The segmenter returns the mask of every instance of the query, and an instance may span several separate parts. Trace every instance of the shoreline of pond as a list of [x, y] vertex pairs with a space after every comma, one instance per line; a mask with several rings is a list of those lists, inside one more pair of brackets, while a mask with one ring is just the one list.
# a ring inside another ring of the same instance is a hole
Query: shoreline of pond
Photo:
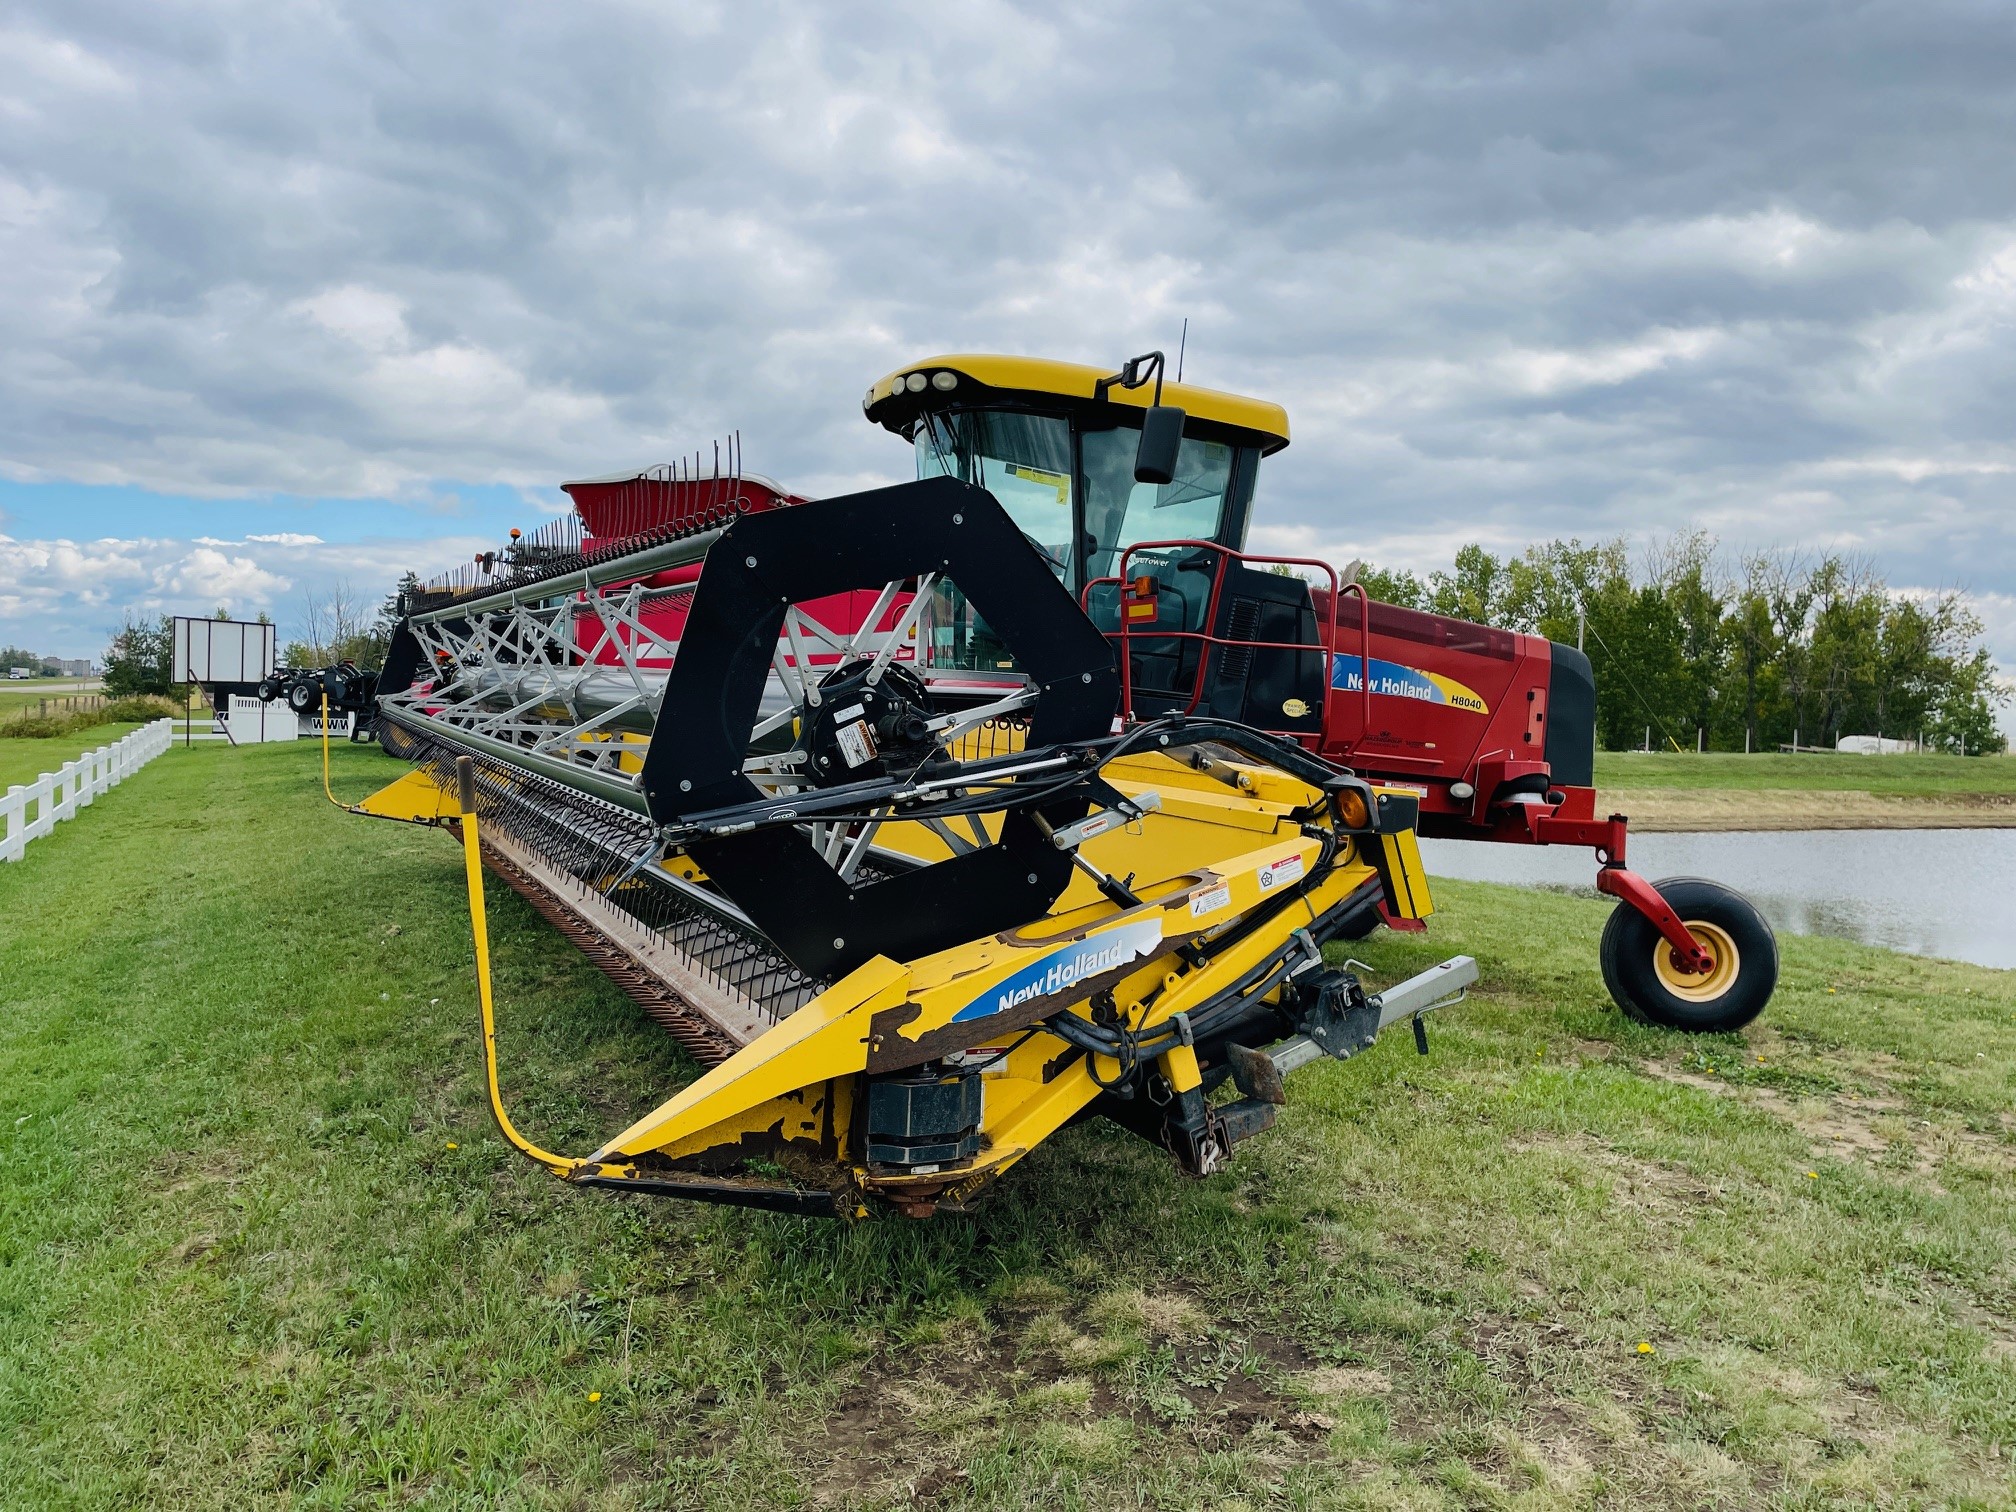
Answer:
[[1600, 791], [1597, 803], [1598, 814], [1624, 813], [1637, 833], [1721, 833], [1751, 831], [1981, 829], [2016, 828], [2016, 794], [1932, 794], [1921, 797], [1878, 794], [1857, 790], [1660, 788]]

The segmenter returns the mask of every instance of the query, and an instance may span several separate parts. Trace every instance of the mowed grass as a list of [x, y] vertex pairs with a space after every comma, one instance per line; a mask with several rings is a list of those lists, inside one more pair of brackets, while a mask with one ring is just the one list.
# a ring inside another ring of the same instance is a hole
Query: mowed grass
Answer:
[[[1381, 936], [1352, 947], [1384, 981], [1458, 949], [1480, 957], [1485, 988], [1436, 1020], [1428, 1059], [1397, 1033], [1360, 1058], [1298, 1072], [1280, 1125], [1201, 1183], [1113, 1127], [1089, 1124], [1041, 1146], [977, 1217], [837, 1225], [569, 1190], [507, 1151], [484, 1106], [459, 855], [441, 834], [345, 816], [322, 801], [312, 745], [173, 751], [0, 875], [0, 1503], [8, 1507], [1157, 1507], [1161, 1508], [2000, 1507], [2016, 1501], [2016, 1210], [2009, 1111], [2016, 1069], [2016, 975], [1788, 937], [1784, 984], [1767, 1020], [1744, 1035], [1696, 1041], [1627, 1024], [1607, 1004], [1594, 963], [1603, 905], [1542, 893], [1438, 883], [1444, 910], [1428, 938]], [[506, 1093], [525, 1129], [551, 1148], [583, 1150], [694, 1073], [671, 1044], [507, 889], [490, 887]], [[402, 769], [369, 749], [336, 747], [338, 795], [356, 797]]]
[[115, 742], [140, 727], [131, 723], [108, 723], [60, 737], [44, 738], [0, 737], [0, 789], [33, 781], [43, 773], [57, 770], [65, 763], [86, 752]]
[[24, 711], [35, 712], [46, 704], [51, 713], [73, 706], [82, 709], [90, 699], [103, 696], [99, 690], [77, 691], [77, 680], [66, 678], [38, 681], [0, 681], [0, 720], [18, 715]]
[[1875, 756], [1823, 753], [1667, 753], [1597, 752], [1595, 776], [1598, 789], [1700, 788], [1714, 790], [1769, 789], [1866, 792], [1879, 795], [2016, 794], [2016, 758], [2006, 756], [1966, 757], [1939, 754]]

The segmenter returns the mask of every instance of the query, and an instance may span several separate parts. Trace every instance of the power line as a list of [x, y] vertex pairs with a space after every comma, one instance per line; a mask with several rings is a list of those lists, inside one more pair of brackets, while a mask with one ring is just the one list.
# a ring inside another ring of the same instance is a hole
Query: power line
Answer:
[[1588, 633], [1593, 636], [1609, 658], [1612, 664], [1637, 697], [1644, 711], [1675, 751], [1680, 753], [1683, 749], [1669, 732], [1636, 683], [1594, 626], [1588, 626]]

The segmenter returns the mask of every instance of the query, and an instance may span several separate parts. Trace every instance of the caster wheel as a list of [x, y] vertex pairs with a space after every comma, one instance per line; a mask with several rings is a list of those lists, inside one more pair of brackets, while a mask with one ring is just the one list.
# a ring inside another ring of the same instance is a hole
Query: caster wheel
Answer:
[[1769, 1001], [1778, 976], [1778, 954], [1773, 930], [1747, 899], [1725, 886], [1700, 878], [1671, 878], [1652, 884], [1691, 932], [1715, 958], [1708, 970], [1694, 975], [1680, 971], [1664, 938], [1652, 923], [1627, 903], [1620, 903], [1609, 918], [1602, 936], [1600, 958], [1605, 983], [1622, 1012], [1640, 1022], [1695, 1033], [1731, 1032], [1753, 1021]]

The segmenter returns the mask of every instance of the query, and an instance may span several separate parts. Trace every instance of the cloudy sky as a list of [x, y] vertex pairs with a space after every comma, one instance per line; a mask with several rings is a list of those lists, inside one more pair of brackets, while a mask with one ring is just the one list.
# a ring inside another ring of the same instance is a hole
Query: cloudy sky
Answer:
[[821, 494], [907, 474], [905, 450], [858, 413], [869, 379], [933, 350], [1007, 350], [1110, 363], [1190, 330], [1189, 378], [1284, 401], [1296, 441], [1263, 475], [1260, 542], [1428, 569], [1460, 544], [1710, 529], [1731, 547], [1844, 548], [1870, 554], [1899, 586], [1962, 585], [1976, 593], [2003, 665], [2016, 669], [2016, 18], [2004, 4], [1208, 3], [468, 4], [8, 0], [0, 32], [0, 640], [91, 656], [126, 609], [297, 614], [302, 593], [343, 575], [375, 595], [404, 567], [441, 565], [565, 507], [558, 480], [661, 459], [739, 427], [750, 467]]

